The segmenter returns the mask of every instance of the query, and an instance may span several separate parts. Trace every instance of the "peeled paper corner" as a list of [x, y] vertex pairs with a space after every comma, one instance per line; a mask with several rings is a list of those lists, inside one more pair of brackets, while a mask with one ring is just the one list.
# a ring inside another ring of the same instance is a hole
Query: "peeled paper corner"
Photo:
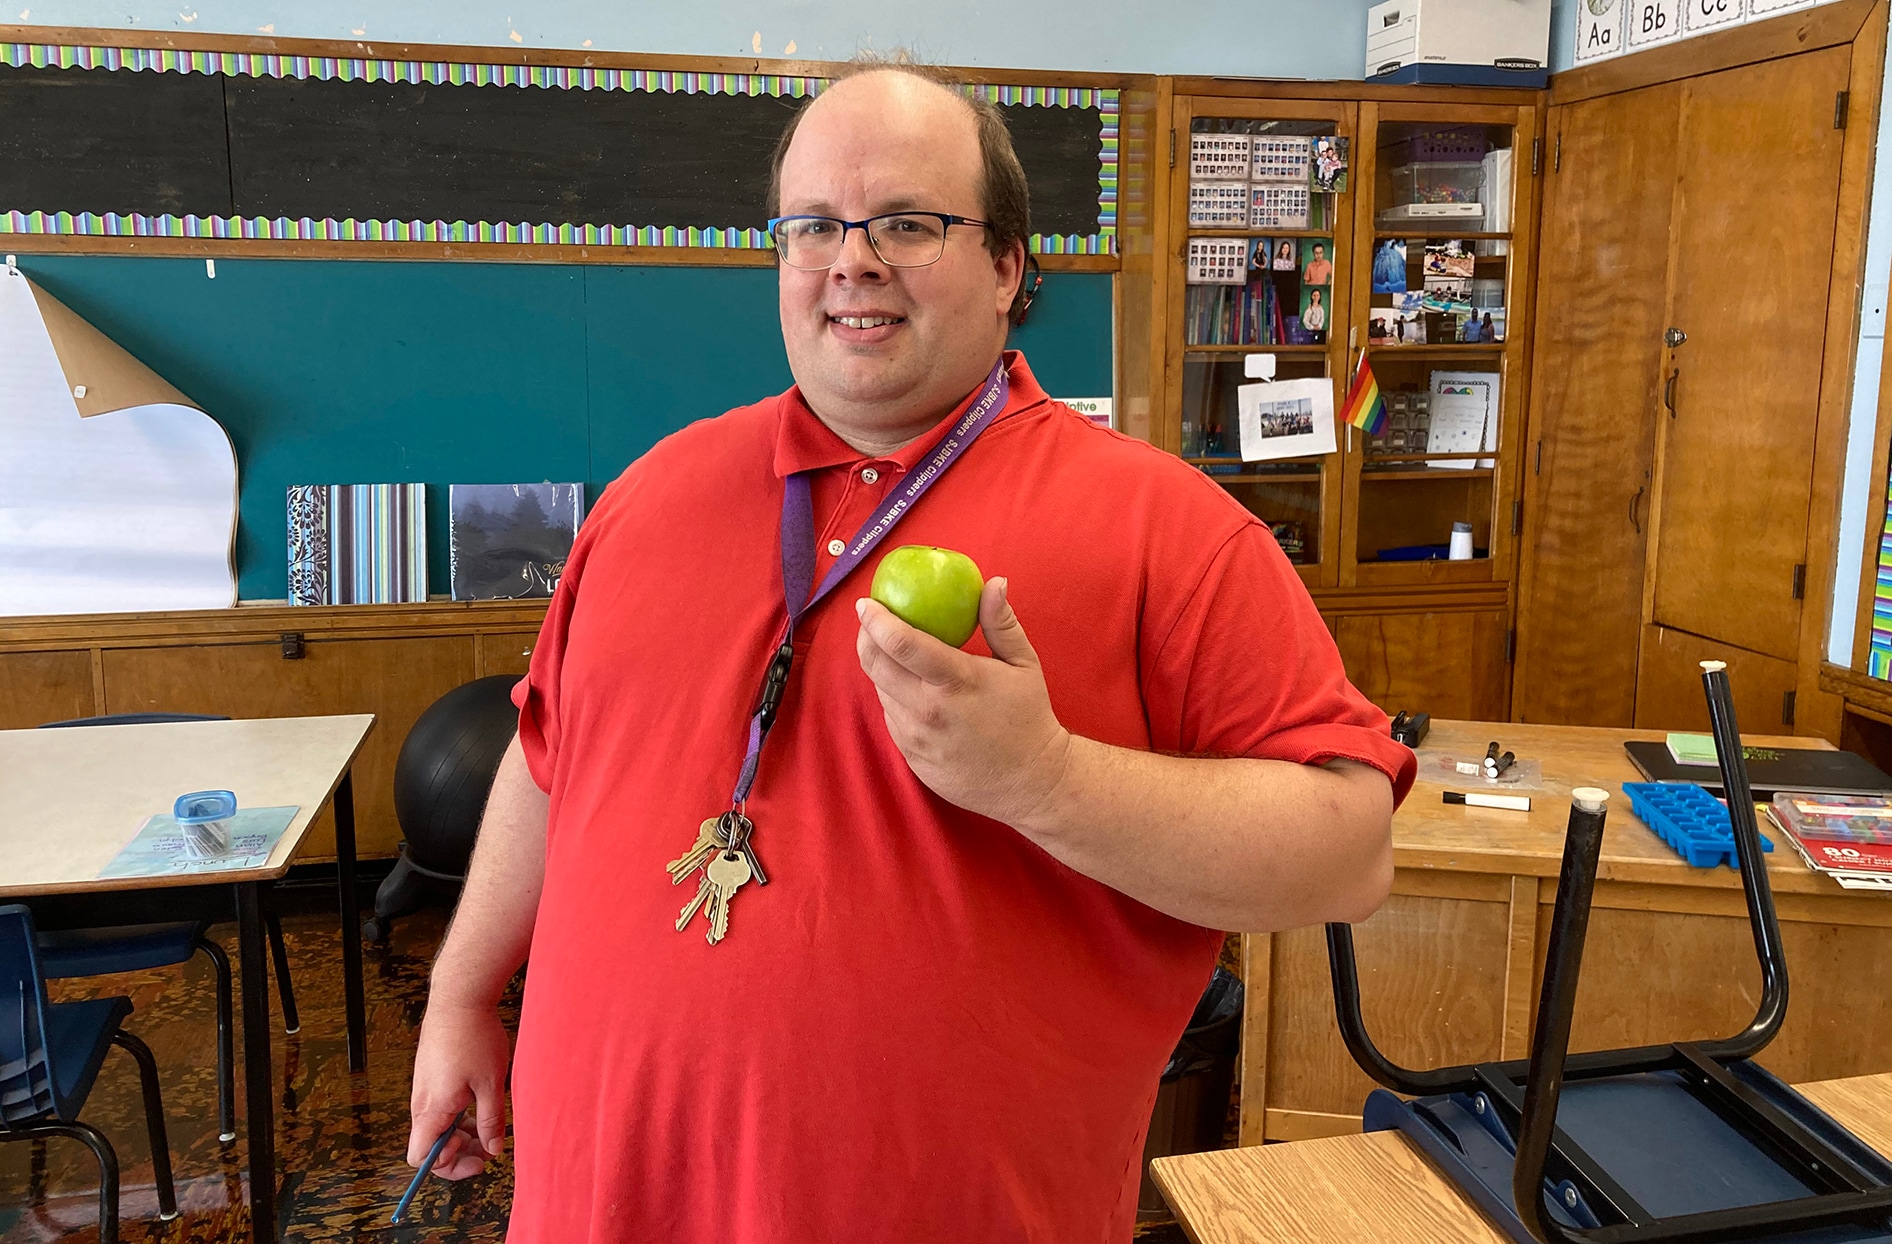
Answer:
[[237, 600], [233, 556], [237, 514], [237, 463], [226, 431], [190, 399], [17, 270], [0, 267], [0, 442], [9, 448], [0, 458], [0, 616], [225, 608]]

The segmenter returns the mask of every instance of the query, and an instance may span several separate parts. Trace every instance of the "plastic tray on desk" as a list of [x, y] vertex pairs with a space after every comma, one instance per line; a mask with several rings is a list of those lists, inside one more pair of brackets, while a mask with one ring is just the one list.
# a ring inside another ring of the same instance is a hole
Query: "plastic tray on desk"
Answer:
[[[1693, 867], [1713, 867], [1723, 863], [1739, 868], [1728, 809], [1722, 802], [1700, 785], [1689, 783], [1624, 783], [1622, 788], [1630, 799], [1632, 811]], [[1759, 836], [1763, 851], [1772, 853], [1773, 843], [1764, 835]]]

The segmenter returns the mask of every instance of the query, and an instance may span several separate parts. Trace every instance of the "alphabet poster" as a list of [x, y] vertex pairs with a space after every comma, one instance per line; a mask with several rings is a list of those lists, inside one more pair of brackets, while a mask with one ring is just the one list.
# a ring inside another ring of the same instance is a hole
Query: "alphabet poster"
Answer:
[[1626, 44], [1629, 51], [1638, 51], [1673, 41], [1682, 37], [1683, 9], [1691, 0], [1630, 0], [1627, 10]]
[[237, 515], [237, 465], [230, 439], [217, 421], [17, 270], [0, 267], [0, 454], [0, 616], [222, 608], [237, 600], [232, 555]]
[[1576, 5], [1577, 25], [1573, 54], [1576, 64], [1585, 64], [1615, 56], [1623, 52], [1624, 9], [1629, 0], [1579, 0]]
[[1684, 37], [1691, 37], [1741, 23], [1746, 16], [1745, 0], [1684, 0]]

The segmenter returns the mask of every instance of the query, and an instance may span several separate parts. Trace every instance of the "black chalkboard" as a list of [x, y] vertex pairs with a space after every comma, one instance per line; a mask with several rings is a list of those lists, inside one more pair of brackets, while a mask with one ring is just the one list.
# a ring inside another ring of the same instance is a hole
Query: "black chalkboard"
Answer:
[[225, 215], [232, 213], [231, 182], [225, 134], [223, 78], [211, 75], [131, 71], [16, 68], [0, 64], [0, 210]]
[[[0, 69], [0, 210], [260, 216], [264, 217], [757, 228], [764, 219], [769, 155], [799, 100], [766, 96], [323, 80], [120, 70]], [[1033, 232], [1088, 235], [1097, 232], [1101, 118], [1098, 109], [1014, 105], [1003, 108], [1031, 186]]]

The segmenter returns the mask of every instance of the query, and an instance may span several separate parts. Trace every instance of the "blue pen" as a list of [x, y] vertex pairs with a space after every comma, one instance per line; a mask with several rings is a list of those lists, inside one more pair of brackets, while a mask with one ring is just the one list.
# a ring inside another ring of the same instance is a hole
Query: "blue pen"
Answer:
[[398, 1225], [425, 1178], [439, 1159], [449, 1138], [454, 1134], [465, 1112], [464, 1106], [435, 1141], [394, 1210], [391, 1221]]

